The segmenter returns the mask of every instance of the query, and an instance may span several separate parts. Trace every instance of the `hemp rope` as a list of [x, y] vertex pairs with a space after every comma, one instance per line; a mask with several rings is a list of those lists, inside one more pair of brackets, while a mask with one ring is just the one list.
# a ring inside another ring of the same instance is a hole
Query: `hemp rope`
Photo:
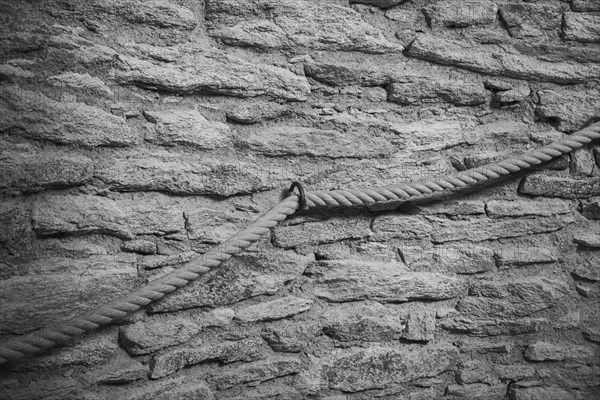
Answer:
[[[214, 250], [205, 254], [157, 280], [147, 284], [127, 295], [77, 317], [47, 327], [34, 332], [13, 338], [0, 345], [0, 365], [48, 350], [88, 331], [94, 330], [136, 311], [152, 302], [188, 284], [235, 255], [241, 253], [279, 223], [299, 209], [299, 195], [292, 194], [255, 221], [247, 228], [239, 232]], [[468, 187], [489, 180], [516, 173], [575, 150], [596, 139], [600, 139], [600, 122], [599, 122], [546, 146], [506, 160], [472, 169], [450, 176], [420, 183], [409, 183], [393, 186], [363, 189], [306, 192], [306, 209], [322, 207], [349, 207], [394, 201], [404, 201], [425, 195]]]

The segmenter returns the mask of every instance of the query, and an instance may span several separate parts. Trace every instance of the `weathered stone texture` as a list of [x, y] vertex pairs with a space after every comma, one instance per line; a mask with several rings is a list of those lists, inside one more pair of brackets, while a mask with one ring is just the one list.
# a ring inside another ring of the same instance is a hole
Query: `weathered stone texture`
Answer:
[[529, 345], [525, 351], [524, 356], [528, 361], [562, 361], [564, 360], [584, 362], [592, 359], [596, 355], [594, 349], [591, 347], [574, 345], [570, 344], [566, 346], [557, 345], [545, 342], [536, 342], [536, 343]]
[[124, 119], [111, 114], [101, 109], [77, 102], [57, 102], [40, 93], [22, 89], [16, 86], [0, 88], [0, 109], [0, 131], [10, 131], [29, 138], [39, 140], [46, 140], [62, 144], [92, 147], [101, 146], [128, 146], [139, 142], [139, 137]]
[[309, 310], [313, 303], [313, 301], [309, 299], [293, 297], [284, 297], [271, 301], [265, 302], [240, 309], [236, 313], [237, 320], [248, 323], [250, 322], [267, 321], [271, 321], [290, 317]]
[[199, 342], [197, 346], [177, 348], [154, 356], [150, 364], [150, 378], [157, 379], [171, 374], [185, 367], [200, 363], [207, 360], [218, 361], [225, 363], [232, 363], [238, 361], [250, 362], [263, 358], [261, 351], [261, 343], [255, 340], [249, 339], [247, 340], [223, 342], [215, 345], [210, 345]]
[[473, 25], [490, 24], [494, 22], [498, 11], [498, 7], [495, 3], [486, 1], [452, 2], [439, 1], [425, 7], [423, 11], [430, 21], [431, 25], [438, 25], [463, 28]]
[[542, 277], [525, 278], [515, 282], [504, 282], [484, 281], [471, 287], [469, 297], [462, 298], [456, 307], [462, 314], [474, 316], [481, 318], [501, 318], [524, 317], [541, 310], [553, 307], [558, 301], [569, 293], [569, 289], [564, 282]]
[[266, 49], [310, 48], [324, 50], [359, 51], [371, 53], [401, 52], [403, 47], [386, 39], [382, 32], [365, 22], [357, 12], [349, 8], [329, 3], [315, 3], [302, 0], [297, 1], [287, 0], [261, 0], [251, 3], [238, 0], [209, 0], [206, 7], [206, 18], [213, 23], [213, 28], [208, 32], [213, 36], [222, 40], [228, 44], [238, 46], [254, 46]]
[[398, 350], [394, 348], [375, 346], [365, 349], [354, 349], [341, 351], [334, 355], [329, 368], [326, 373], [330, 388], [350, 392], [354, 392], [369, 389], [378, 389], [385, 388], [390, 385], [408, 381], [418, 378], [435, 376], [454, 367], [458, 358], [458, 351], [448, 343], [433, 344], [420, 348], [414, 348], [403, 350]]
[[183, 319], [164, 318], [148, 322], [138, 322], [129, 326], [121, 327], [119, 331], [119, 339], [120, 343], [130, 354], [135, 355], [149, 354], [166, 347], [181, 344], [186, 342], [196, 334], [200, 332], [200, 326], [190, 321]]
[[362, 300], [366, 299], [384, 302], [404, 302], [414, 300], [440, 300], [454, 298], [463, 294], [466, 288], [465, 281], [456, 276], [422, 272], [410, 272], [402, 264], [388, 263], [366, 262], [351, 260], [342, 260], [338, 261], [323, 261], [309, 266], [305, 273], [316, 278], [315, 296], [331, 302], [342, 302]]
[[133, 23], [137, 23], [146, 24], [162, 28], [178, 28], [188, 30], [192, 29], [198, 24], [193, 12], [186, 8], [165, 0], [153, 0], [140, 2], [135, 0], [93, 0], [88, 4], [96, 13], [99, 12], [117, 15]]
[[558, 37], [560, 33], [562, 20], [562, 13], [567, 8], [562, 4], [558, 4], [512, 3], [499, 6], [500, 15], [505, 23], [512, 37], [523, 39], [528, 39], [535, 38], [539, 40], [547, 37], [554, 38]]
[[418, 105], [430, 103], [447, 102], [459, 106], [472, 106], [486, 103], [488, 98], [488, 92], [484, 89], [483, 84], [460, 82], [432, 80], [431, 78], [417, 78], [407, 78], [402, 81], [392, 83], [388, 88], [388, 100], [403, 105]]
[[144, 116], [147, 120], [155, 125], [145, 138], [149, 142], [165, 146], [180, 145], [199, 148], [200, 149], [208, 150], [226, 147], [230, 141], [230, 129], [225, 123], [209, 121], [196, 110], [179, 110], [173, 109], [163, 111], [144, 111]]
[[548, 323], [546, 319], [533, 319], [529, 318], [519, 319], [480, 319], [454, 318], [454, 319], [443, 321], [441, 327], [451, 332], [460, 333], [480, 337], [507, 335], [517, 335], [534, 333], [539, 331], [541, 325]]
[[543, 81], [566, 84], [571, 83], [581, 83], [599, 74], [599, 66], [584, 66], [570, 62], [554, 63], [543, 61], [520, 53], [505, 46], [501, 47], [496, 45], [474, 46], [465, 43], [423, 34], [419, 35], [407, 51], [407, 55], [445, 65], [450, 65], [459, 67], [489, 75], [497, 75], [534, 81]]
[[539, 101], [536, 107], [536, 114], [543, 118], [556, 121], [559, 130], [570, 133], [583, 128], [591, 121], [600, 116], [600, 102], [596, 90], [579, 90], [575, 91], [569, 90], [560, 91], [552, 90], [542, 90], [537, 92]]
[[577, 198], [587, 198], [600, 195], [600, 178], [596, 177], [576, 179], [541, 175], [531, 175], [524, 178], [519, 188], [519, 192], [524, 194], [549, 197], [558, 197], [570, 199]]
[[287, 70], [264, 64], [254, 64], [228, 54], [219, 50], [188, 44], [166, 49], [147, 45], [138, 45], [139, 52], [133, 50], [134, 56], [120, 55], [114, 74], [118, 82], [177, 93], [191, 93], [196, 92], [245, 97], [252, 97], [264, 95], [295, 101], [304, 101], [310, 90], [306, 78], [298, 76]]
[[564, 13], [564, 25], [563, 29], [565, 40], [572, 40], [582, 42], [596, 43], [600, 42], [600, 17], [592, 15], [588, 15], [576, 13]]
[[335, 242], [346, 239], [358, 239], [370, 236], [371, 234], [369, 219], [362, 217], [352, 217], [350, 218], [338, 217], [323, 221], [311, 222], [295, 225], [279, 226], [274, 229], [274, 244], [279, 247], [286, 248], [291, 248], [304, 245], [311, 245]]
[[211, 379], [219, 389], [226, 389], [239, 384], [254, 382], [261, 382], [273, 379], [279, 377], [299, 373], [301, 366], [300, 359], [293, 357], [273, 356], [264, 361], [259, 361], [229, 369], [223, 371]]

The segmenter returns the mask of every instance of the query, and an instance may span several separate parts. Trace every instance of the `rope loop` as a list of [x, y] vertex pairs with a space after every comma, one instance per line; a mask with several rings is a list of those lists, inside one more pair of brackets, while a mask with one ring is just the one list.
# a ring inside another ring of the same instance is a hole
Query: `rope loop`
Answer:
[[299, 182], [295, 181], [294, 181], [288, 190], [288, 195], [285, 197], [289, 197], [293, 192], [295, 188], [297, 188], [299, 193], [299, 206], [298, 210], [303, 210], [306, 206], [306, 198], [305, 191], [303, 187]]

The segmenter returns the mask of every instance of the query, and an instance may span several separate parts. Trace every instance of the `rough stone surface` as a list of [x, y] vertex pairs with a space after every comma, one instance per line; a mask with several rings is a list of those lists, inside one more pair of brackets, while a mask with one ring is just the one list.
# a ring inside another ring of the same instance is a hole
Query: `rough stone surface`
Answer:
[[321, 221], [315, 222], [310, 222], [302, 224], [276, 227], [274, 231], [274, 244], [278, 247], [289, 248], [305, 245], [310, 245], [335, 242], [346, 239], [360, 239], [371, 235], [370, 222], [367, 218], [355, 218], [350, 220], [340, 217]]
[[230, 130], [225, 123], [208, 121], [205, 117], [196, 110], [183, 110], [183, 111], [171, 109], [163, 111], [144, 111], [144, 117], [155, 126], [145, 138], [149, 142], [164, 146], [181, 145], [207, 150], [225, 147], [231, 142], [229, 138]]
[[536, 114], [551, 121], [556, 121], [558, 129], [569, 133], [583, 128], [600, 115], [599, 111], [600, 103], [597, 94], [595, 90], [589, 91], [586, 90], [558, 92], [554, 90], [542, 90], [537, 92], [539, 101], [536, 107]]
[[225, 363], [230, 363], [238, 361], [243, 361], [248, 362], [257, 360], [262, 358], [261, 349], [261, 343], [255, 340], [241, 340], [239, 341], [230, 341], [221, 343], [214, 345], [209, 345], [198, 343], [199, 346], [178, 348], [154, 356], [150, 364], [150, 378], [157, 379], [169, 375], [185, 367], [200, 363], [208, 360], [219, 361]]
[[576, 361], [587, 361], [595, 356], [595, 352], [593, 348], [585, 346], [581, 346], [569, 344], [568, 346], [563, 346], [545, 342], [537, 342], [528, 346], [524, 354], [525, 358], [530, 361], [561, 361], [565, 360]]
[[408, 266], [421, 268], [425, 267], [429, 270], [444, 273], [472, 274], [489, 271], [495, 269], [495, 261], [493, 257], [493, 251], [483, 246], [474, 245], [462, 246], [443, 245], [430, 248], [425, 248], [418, 246], [400, 246], [398, 249], [403, 260]]
[[524, 194], [549, 197], [558, 197], [570, 199], [579, 197], [583, 198], [587, 198], [600, 195], [600, 178], [596, 177], [588, 178], [575, 179], [541, 175], [531, 175], [524, 178], [519, 188], [519, 192]]
[[536, 201], [522, 200], [511, 201], [493, 200], [486, 203], [486, 212], [490, 218], [517, 217], [540, 216], [548, 216], [572, 213], [576, 208], [574, 202], [566, 201], [559, 199], [537, 199]]
[[323, 332], [329, 336], [341, 342], [388, 342], [401, 339], [410, 341], [427, 342], [433, 339], [436, 332], [435, 313], [431, 311], [417, 310], [398, 313], [380, 304], [373, 302], [358, 304], [344, 305], [332, 308], [324, 314], [325, 322]]
[[46, 140], [61, 144], [92, 147], [101, 146], [128, 146], [137, 143], [139, 139], [134, 130], [130, 128], [124, 119], [111, 114], [101, 109], [78, 102], [57, 102], [39, 93], [13, 86], [0, 89], [1, 106], [0, 130], [14, 132], [19, 135], [36, 140]]
[[[451, 0], [111, 0], [3, 1], [0, 7], [0, 341], [78, 315], [178, 270], [198, 264], [207, 251], [223, 249], [225, 241], [276, 205], [292, 182], [299, 181], [307, 192], [393, 186], [407, 182], [418, 184], [525, 153], [563, 138], [599, 120], [600, 44], [597, 31], [600, 6], [596, 0]], [[599, 398], [600, 378], [598, 358], [600, 296], [597, 229], [600, 218], [600, 146], [595, 142], [526, 171], [454, 192], [360, 206], [300, 210], [265, 231], [258, 241], [192, 282], [126, 316], [46, 353], [0, 367], [1, 399], [48, 399], [369, 400], [494, 399], [583, 400]]]
[[463, 28], [473, 25], [490, 24], [495, 21], [498, 8], [495, 3], [486, 1], [476, 1], [464, 3], [458, 2], [447, 2], [439, 1], [425, 7], [424, 12], [432, 25], [438, 25]]
[[261, 295], [271, 295], [276, 293], [286, 281], [293, 279], [302, 274], [307, 262], [304, 258], [273, 251], [274, 252], [255, 255], [249, 254], [238, 257], [221, 267], [212, 271], [180, 290], [150, 306], [153, 312], [161, 312], [172, 311], [194, 307], [224, 305]]
[[588, 232], [581, 232], [576, 234], [573, 238], [573, 242], [578, 244], [584, 247], [591, 248], [600, 248], [600, 233]]
[[583, 67], [571, 62], [553, 63], [540, 60], [520, 53], [509, 48], [495, 45], [483, 46], [472, 46], [459, 41], [455, 41], [427, 35], [419, 35], [407, 51], [407, 55], [425, 60], [447, 65], [455, 66], [489, 75], [500, 75], [520, 79], [535, 81], [544, 81], [562, 84], [583, 82], [598, 74], [598, 66]]
[[529, 235], [535, 233], [545, 233], [558, 231], [567, 225], [573, 222], [573, 218], [568, 216], [560, 217], [551, 216], [553, 217], [543, 217], [532, 219], [499, 220], [487, 219], [474, 219], [466, 221], [450, 221], [440, 220], [435, 225], [435, 229], [431, 237], [432, 242], [437, 243], [443, 243], [461, 240], [466, 240], [475, 242], [503, 238], [519, 237]]
[[384, 302], [403, 302], [421, 299], [426, 300], [443, 300], [457, 297], [464, 293], [465, 287], [465, 282], [456, 276], [421, 272], [408, 272], [402, 264], [369, 262], [363, 262], [351, 260], [343, 260], [339, 261], [326, 261], [313, 264], [304, 272], [316, 278], [315, 296], [331, 302], [341, 302], [354, 301], [366, 299]]
[[462, 298], [456, 308], [463, 314], [483, 318], [495, 317], [499, 318], [524, 317], [541, 310], [553, 307], [558, 301], [570, 292], [564, 282], [541, 277], [535, 277], [508, 283], [490, 281], [477, 284], [470, 288], [470, 296]]
[[33, 213], [33, 229], [40, 235], [103, 233], [126, 239], [134, 239], [136, 234], [164, 234], [177, 232], [184, 229], [183, 213], [174, 209], [168, 209], [152, 208], [145, 205], [138, 205], [126, 202], [123, 203], [99, 196], [84, 195], [72, 197], [50, 195], [42, 198], [36, 203]]
[[290, 297], [284, 297], [279, 299], [250, 306], [241, 309], [236, 312], [236, 316], [237, 320], [244, 322], [271, 321], [290, 317], [309, 310], [314, 301], [309, 299]]
[[[0, 280], [0, 313], [3, 323], [0, 329], [1, 333], [25, 333], [44, 326], [57, 319], [76, 315], [106, 300], [108, 296], [112, 297], [127, 293], [134, 288], [137, 278], [137, 271], [132, 262], [121, 262], [110, 256], [88, 259], [51, 258], [34, 261], [27, 265], [29, 273]], [[56, 296], [57, 291], [61, 296]]]
[[264, 361], [260, 361], [232, 368], [211, 379], [219, 389], [226, 389], [238, 384], [254, 382], [261, 382], [273, 379], [279, 377], [299, 373], [301, 364], [299, 359], [294, 357], [273, 356]]
[[349, 8], [329, 3], [314, 3], [302, 0], [297, 1], [285, 0], [278, 1], [262, 0], [252, 3], [236, 0], [209, 0], [206, 7], [206, 16], [208, 21], [212, 22], [214, 28], [209, 31], [212, 36], [218, 38], [231, 45], [242, 46], [253, 46], [266, 49], [310, 48], [320, 50], [360, 51], [370, 53], [398, 52], [404, 50], [401, 45], [388, 41], [380, 31], [365, 22], [357, 12]]
[[596, 43], [600, 42], [600, 17], [592, 15], [588, 15], [576, 13], [564, 13], [564, 25], [563, 29], [565, 40], [572, 40], [582, 42]]
[[301, 156], [337, 158], [345, 157], [358, 158], [385, 157], [391, 154], [392, 144], [382, 138], [374, 137], [366, 137], [353, 132], [343, 133], [331, 130], [322, 130], [300, 127], [286, 127], [286, 130], [274, 129], [262, 129], [258, 132], [244, 136], [239, 142], [241, 146], [259, 154], [264, 154], [268, 156], [284, 156], [288, 155]]
[[142, 57], [121, 55], [114, 74], [118, 82], [177, 93], [211, 93], [231, 96], [250, 97], [265, 95], [295, 101], [304, 101], [309, 91], [309, 86], [304, 77], [300, 77], [285, 69], [263, 64], [254, 64], [218, 50], [192, 45], [184, 45], [167, 49], [140, 44], [142, 54], [135, 54]]
[[170, 318], [172, 319], [163, 319], [147, 322], [138, 322], [129, 326], [121, 327], [119, 331], [119, 340], [121, 345], [132, 355], [138, 355], [149, 354], [167, 347], [185, 343], [195, 335], [200, 332], [200, 327], [196, 324], [190, 321]]
[[507, 27], [511, 36], [520, 39], [544, 39], [547, 37], [558, 37], [561, 30], [562, 14], [566, 7], [561, 4], [512, 3], [499, 6], [500, 15]]
[[446, 342], [420, 348], [413, 348], [402, 351], [392, 348], [374, 346], [367, 349], [351, 349], [334, 354], [329, 368], [326, 373], [330, 388], [350, 392], [355, 392], [370, 389], [382, 389], [394, 384], [424, 377], [432, 377], [452, 368], [457, 361], [458, 351]]
[[450, 81], [437, 81], [425, 78], [408, 78], [401, 82], [395, 82], [388, 87], [388, 100], [403, 105], [417, 105], [440, 102], [447, 102], [459, 106], [472, 106], [482, 104], [487, 101], [488, 94], [483, 85], [475, 83], [471, 84], [467, 84]]

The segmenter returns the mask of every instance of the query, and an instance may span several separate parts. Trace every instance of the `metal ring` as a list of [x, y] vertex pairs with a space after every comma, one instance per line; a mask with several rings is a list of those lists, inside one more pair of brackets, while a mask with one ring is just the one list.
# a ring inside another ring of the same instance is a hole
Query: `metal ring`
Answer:
[[299, 192], [299, 210], [301, 210], [305, 208], [306, 204], [306, 200], [305, 193], [304, 189], [300, 183], [296, 181], [294, 181], [291, 185], [288, 191], [288, 196], [291, 195], [294, 190], [294, 188], [297, 188]]

